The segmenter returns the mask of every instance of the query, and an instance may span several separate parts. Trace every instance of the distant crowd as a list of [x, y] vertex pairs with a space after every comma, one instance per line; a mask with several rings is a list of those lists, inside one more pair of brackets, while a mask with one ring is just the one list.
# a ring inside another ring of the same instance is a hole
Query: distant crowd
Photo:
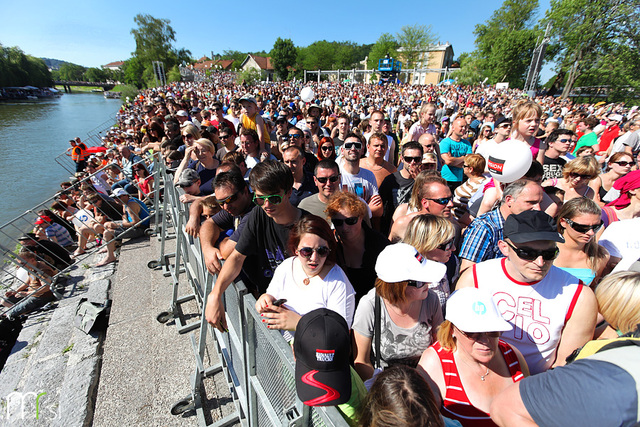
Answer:
[[[103, 137], [105, 151], [86, 157], [88, 148], [72, 142], [70, 152], [84, 186], [79, 197], [73, 188], [61, 196], [62, 209], [52, 212], [68, 220], [73, 208], [93, 213], [93, 219], [76, 227], [77, 243], [54, 231], [47, 211], [38, 220], [35, 238], [74, 245], [78, 257], [98, 238], [109, 243], [101, 265], [116, 261], [115, 238], [147, 219], [154, 170], [150, 158], [170, 171], [190, 216], [184, 230], [199, 240], [207, 270], [217, 276], [204, 313], [211, 327], [228, 331], [222, 294], [234, 280], [241, 278], [257, 299], [256, 308], [268, 328], [280, 330], [295, 350], [297, 394], [306, 405], [336, 405], [351, 425], [373, 426], [478, 425], [632, 425], [638, 422], [640, 290], [640, 111], [623, 104], [581, 104], [553, 97], [528, 98], [521, 90], [489, 87], [382, 85], [347, 83], [265, 83], [250, 87], [236, 84], [228, 74], [214, 74], [211, 82], [177, 84], [143, 91], [123, 106], [116, 126]], [[116, 198], [111, 216], [102, 214]], [[506, 170], [521, 165], [507, 180]]]

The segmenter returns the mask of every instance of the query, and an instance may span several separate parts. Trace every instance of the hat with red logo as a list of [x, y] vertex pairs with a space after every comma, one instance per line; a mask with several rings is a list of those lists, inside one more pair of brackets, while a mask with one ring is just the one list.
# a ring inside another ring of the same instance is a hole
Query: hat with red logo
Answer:
[[332, 406], [345, 403], [351, 398], [350, 347], [351, 343], [348, 326], [344, 318], [334, 311], [325, 308], [321, 308], [309, 312], [301, 318], [296, 328], [294, 343], [296, 386], [298, 396], [303, 403], [309, 406]]
[[445, 265], [434, 261], [428, 260], [422, 255], [412, 246], [405, 243], [397, 243], [392, 245], [387, 246], [379, 255], [376, 262], [375, 268], [378, 278], [388, 283], [394, 283], [412, 280], [428, 283], [437, 283], [443, 278], [446, 272]]

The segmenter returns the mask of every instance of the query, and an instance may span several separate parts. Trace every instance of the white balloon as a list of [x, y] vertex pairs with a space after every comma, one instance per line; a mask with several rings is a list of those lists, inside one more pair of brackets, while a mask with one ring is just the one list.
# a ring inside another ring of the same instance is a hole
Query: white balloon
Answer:
[[531, 166], [533, 159], [532, 153], [530, 147], [526, 142], [517, 140], [509, 139], [495, 146], [490, 152], [488, 158], [488, 169], [492, 177], [501, 182], [509, 183], [518, 180], [524, 176]]
[[300, 92], [300, 97], [303, 101], [307, 102], [311, 102], [313, 100], [314, 96], [314, 92], [312, 88], [310, 87], [304, 87]]

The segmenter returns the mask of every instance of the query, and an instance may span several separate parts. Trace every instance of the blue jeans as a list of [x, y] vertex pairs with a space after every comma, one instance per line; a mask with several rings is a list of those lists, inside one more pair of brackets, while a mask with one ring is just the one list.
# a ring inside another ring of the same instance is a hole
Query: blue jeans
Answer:
[[49, 302], [54, 300], [55, 298], [51, 292], [46, 294], [39, 297], [30, 296], [26, 297], [21, 300], [5, 313], [6, 317], [12, 320], [21, 315], [32, 311], [45, 305]]

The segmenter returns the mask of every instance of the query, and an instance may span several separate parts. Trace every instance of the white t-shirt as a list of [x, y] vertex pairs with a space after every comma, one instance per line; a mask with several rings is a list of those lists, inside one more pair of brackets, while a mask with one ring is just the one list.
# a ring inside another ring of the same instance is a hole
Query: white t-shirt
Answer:
[[[323, 280], [316, 277], [311, 279], [309, 285], [298, 284], [294, 281], [293, 274], [294, 267], [300, 268], [298, 257], [291, 257], [284, 260], [276, 269], [266, 292], [276, 299], [286, 298], [287, 302], [283, 306], [295, 312], [301, 316], [318, 308], [326, 308], [336, 312], [342, 316], [351, 328], [355, 309], [355, 291], [343, 270], [336, 263]], [[284, 338], [288, 338], [286, 333]]]
[[78, 229], [85, 225], [88, 226], [90, 222], [95, 220], [93, 213], [89, 210], [85, 209], [81, 209], [76, 212], [72, 220], [73, 225]]
[[345, 171], [341, 165], [340, 169], [341, 177], [341, 187], [343, 191], [348, 191], [364, 199], [366, 203], [369, 203], [371, 197], [378, 194], [378, 189], [375, 175], [369, 169], [360, 168], [359, 173], [354, 175]]

